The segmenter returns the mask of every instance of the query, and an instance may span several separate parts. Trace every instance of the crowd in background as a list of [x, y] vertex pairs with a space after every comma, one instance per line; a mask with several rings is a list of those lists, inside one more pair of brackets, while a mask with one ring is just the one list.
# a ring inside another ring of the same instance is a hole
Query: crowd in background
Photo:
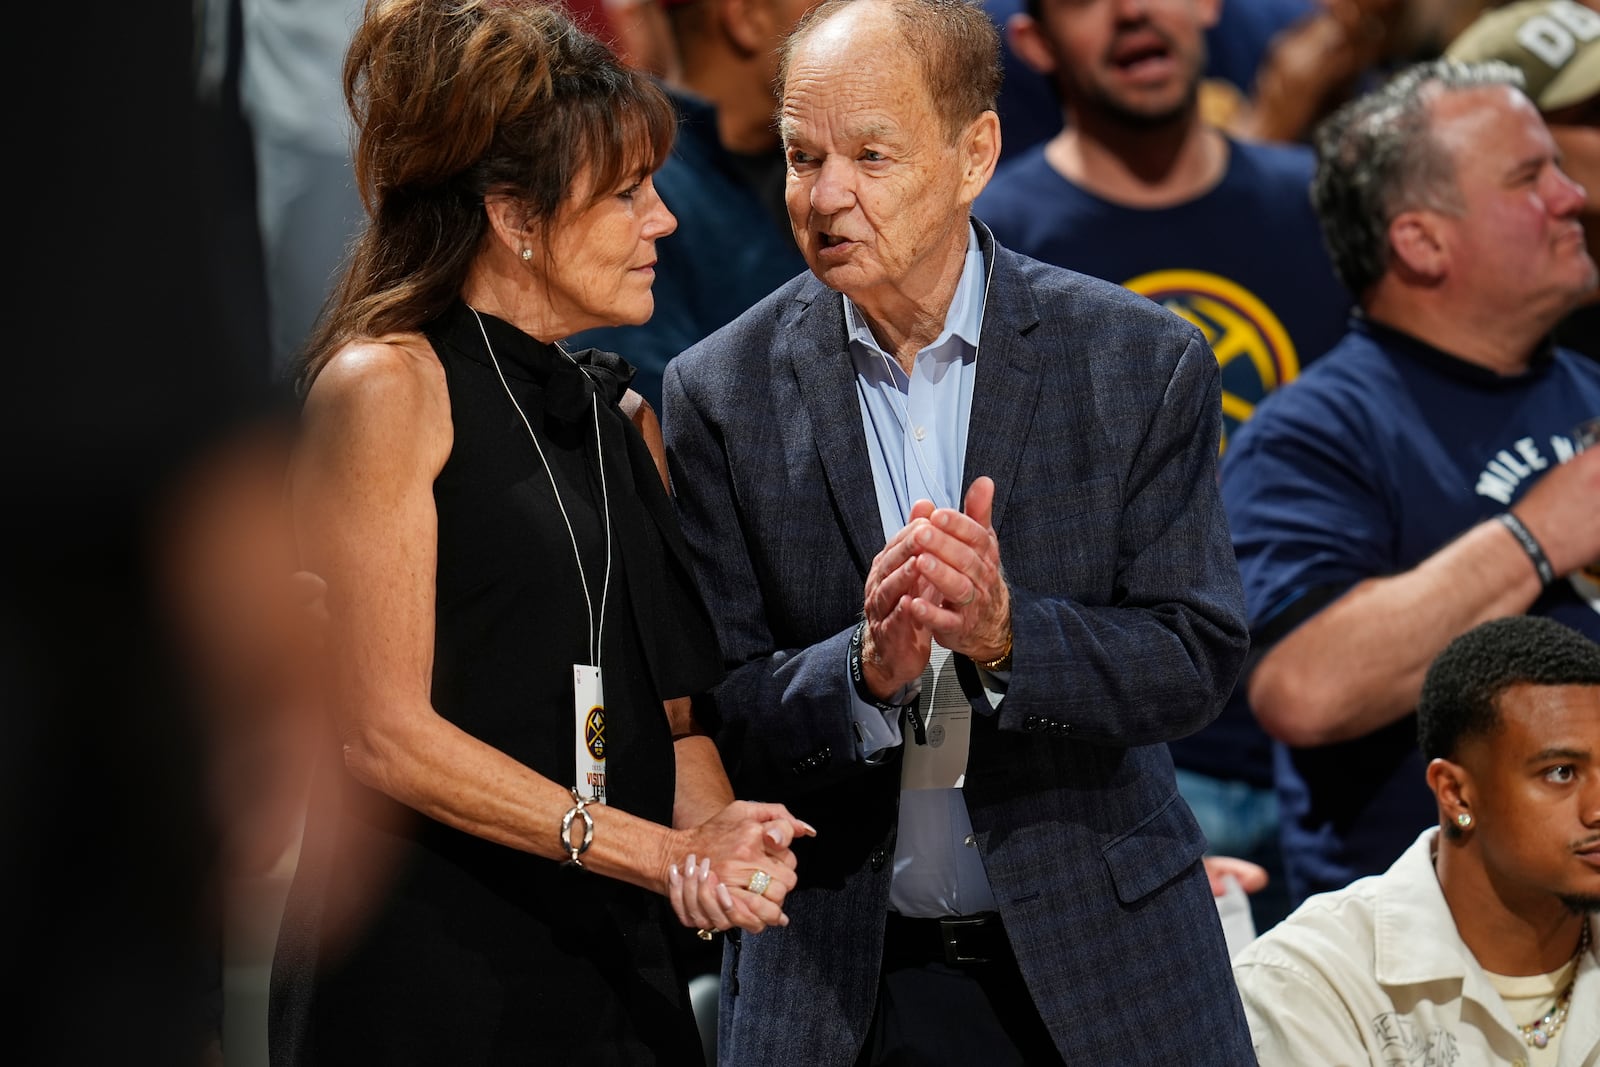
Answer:
[[[70, 950], [23, 944], [64, 971], [122, 959], [168, 963], [163, 977], [113, 975], [97, 990], [56, 974], [68, 1002], [128, 998], [116, 1024], [143, 1035], [156, 1063], [187, 1036], [154, 1024], [136, 996], [171, 995], [219, 1034], [226, 900], [203, 894], [293, 873], [322, 687], [303, 667], [315, 660], [317, 585], [275, 580], [295, 567], [278, 495], [296, 418], [295, 370], [363, 215], [351, 168], [341, 66], [363, 4], [328, 0], [196, 0], [187, 81], [149, 86], [122, 102], [190, 115], [172, 151], [206, 195], [174, 204], [171, 173], [151, 166], [138, 114], [97, 116], [129, 189], [82, 188], [66, 211], [95, 213], [106, 199], [145, 216], [130, 236], [178, 254], [175, 268], [143, 272], [116, 224], [74, 222], [77, 274], [116, 268], [115, 297], [77, 323], [77, 301], [52, 305], [51, 329], [97, 335], [78, 369], [53, 367], [68, 401], [50, 405], [28, 451], [52, 457], [26, 523], [71, 580], [42, 565], [17, 580], [9, 686], [29, 708], [9, 813], [47, 808], [92, 827], [80, 844], [18, 836], [42, 870], [64, 850], [95, 853], [125, 876], [160, 870], [160, 900], [129, 899]], [[1558, 146], [1592, 250], [1600, 238], [1600, 3], [1549, 0], [1497, 24], [1486, 0], [985, 0], [1006, 44], [1000, 105], [1001, 165], [973, 212], [1007, 248], [1141, 292], [1199, 328], [1222, 368], [1224, 487], [1251, 606], [1252, 661], [1362, 581], [1416, 565], [1462, 530], [1355, 530], [1356, 516], [1302, 491], [1306, 467], [1287, 473], [1230, 455], [1239, 442], [1256, 456], [1280, 424], [1244, 434], [1256, 409], [1338, 345], [1361, 301], [1325, 243], [1311, 189], [1324, 120], [1404, 67], [1443, 56], [1511, 62]], [[645, 324], [579, 332], [567, 346], [615, 351], [639, 368], [633, 384], [658, 411], [667, 363], [804, 269], [783, 206], [785, 159], [774, 122], [778, 46], [811, 4], [800, 0], [574, 0], [565, 6], [629, 65], [659, 78], [678, 118], [677, 144], [655, 181], [679, 228], [659, 244], [654, 316]], [[1272, 691], [1240, 688], [1216, 724], [1171, 745], [1181, 788], [1216, 853], [1256, 861], [1270, 877], [1252, 897], [1255, 930], [1267, 932], [1308, 897], [1384, 871], [1434, 819], [1409, 718], [1422, 675], [1414, 669], [1384, 719], [1307, 731], [1272, 711]], [[1370, 539], [1421, 537], [1404, 552], [1328, 568], [1321, 545], [1315, 597], [1295, 603], [1277, 544], [1312, 522]], [[1094, 83], [1097, 64], [1191, 64], [1197, 76], [1170, 100], [1120, 99]], [[94, 909], [81, 857], [33, 880], [39, 912], [60, 917]], [[1552, 320], [1558, 345], [1600, 359], [1600, 307], [1591, 294]], [[106, 1039], [62, 1025], [40, 1043], [40, 1062], [88, 1062]], [[1376, 763], [1386, 768], [1367, 796], [1318, 784]], [[73, 720], [127, 700], [87, 749]], [[1515, 484], [1544, 466], [1524, 451], [1489, 473]], [[1071, 21], [1104, 5], [1121, 44]], [[132, 329], [139, 373], [103, 350]], [[1600, 612], [1592, 579], [1567, 614]], [[687, 939], [679, 950], [714, 971], [713, 950]], [[100, 802], [59, 800], [56, 791], [87, 783]], [[1543, 50], [1517, 47], [1527, 18]], [[1546, 580], [1512, 615], [1551, 594]], [[1379, 737], [1378, 754], [1346, 748]]]

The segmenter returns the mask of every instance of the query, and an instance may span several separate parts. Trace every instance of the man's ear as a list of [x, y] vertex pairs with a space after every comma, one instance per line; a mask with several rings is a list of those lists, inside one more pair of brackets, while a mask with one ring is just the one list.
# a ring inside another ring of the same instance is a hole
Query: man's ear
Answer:
[[766, 0], [710, 0], [717, 6], [717, 13], [724, 33], [745, 55], [752, 55], [769, 46], [772, 37], [771, 22], [775, 15], [771, 3]]
[[1442, 821], [1449, 826], [1457, 826], [1457, 816], [1464, 813], [1472, 815], [1473, 789], [1470, 772], [1462, 765], [1442, 758], [1435, 758], [1427, 765], [1425, 778], [1430, 790], [1434, 793]]
[[1416, 278], [1437, 282], [1447, 274], [1449, 262], [1448, 244], [1442, 217], [1435, 213], [1424, 209], [1402, 212], [1392, 220], [1388, 229], [1388, 238], [1397, 266]]
[[971, 123], [963, 135], [961, 143], [962, 161], [962, 177], [961, 192], [964, 203], [970, 204], [988, 183], [998, 162], [1001, 144], [1001, 133], [997, 114], [992, 110], [987, 110]]
[[1054, 49], [1043, 29], [1034, 18], [1024, 13], [1016, 13], [1007, 18], [1006, 27], [1007, 40], [1012, 50], [1027, 66], [1041, 74], [1050, 75], [1054, 73], [1058, 64]]

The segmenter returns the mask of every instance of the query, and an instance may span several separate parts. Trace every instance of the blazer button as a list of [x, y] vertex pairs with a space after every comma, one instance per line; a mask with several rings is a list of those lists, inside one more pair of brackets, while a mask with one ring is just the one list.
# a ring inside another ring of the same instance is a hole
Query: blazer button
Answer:
[[880, 871], [887, 861], [887, 851], [881, 847], [873, 851], [870, 856], [870, 861], [871, 869], [875, 872]]

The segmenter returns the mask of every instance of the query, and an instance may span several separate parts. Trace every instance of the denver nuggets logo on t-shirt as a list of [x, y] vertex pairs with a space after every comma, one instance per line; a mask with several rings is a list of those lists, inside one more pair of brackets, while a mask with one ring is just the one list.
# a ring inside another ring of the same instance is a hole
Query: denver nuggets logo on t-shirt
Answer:
[[595, 705], [590, 711], [585, 721], [585, 744], [590, 755], [595, 761], [603, 761], [605, 757], [604, 722], [603, 708]]
[[1125, 287], [1160, 304], [1197, 326], [1210, 345], [1221, 367], [1223, 430], [1221, 447], [1225, 449], [1229, 437], [1269, 393], [1298, 376], [1299, 364], [1294, 346], [1277, 316], [1251, 292], [1219, 275], [1193, 270], [1164, 270], [1141, 275], [1124, 283]]

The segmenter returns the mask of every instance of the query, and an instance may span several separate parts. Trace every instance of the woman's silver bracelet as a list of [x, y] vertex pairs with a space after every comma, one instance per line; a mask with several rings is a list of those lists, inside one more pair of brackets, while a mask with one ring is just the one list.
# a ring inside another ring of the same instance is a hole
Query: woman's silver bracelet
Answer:
[[[580, 857], [592, 844], [594, 833], [594, 820], [587, 810], [588, 801], [580, 795], [576, 788], [572, 786], [569, 790], [575, 805], [565, 813], [560, 824], [560, 838], [568, 853], [568, 858], [562, 862], [562, 867], [575, 867], [579, 869], [585, 869]], [[581, 842], [574, 844], [571, 833], [574, 820], [579, 818], [583, 820], [584, 828]]]

